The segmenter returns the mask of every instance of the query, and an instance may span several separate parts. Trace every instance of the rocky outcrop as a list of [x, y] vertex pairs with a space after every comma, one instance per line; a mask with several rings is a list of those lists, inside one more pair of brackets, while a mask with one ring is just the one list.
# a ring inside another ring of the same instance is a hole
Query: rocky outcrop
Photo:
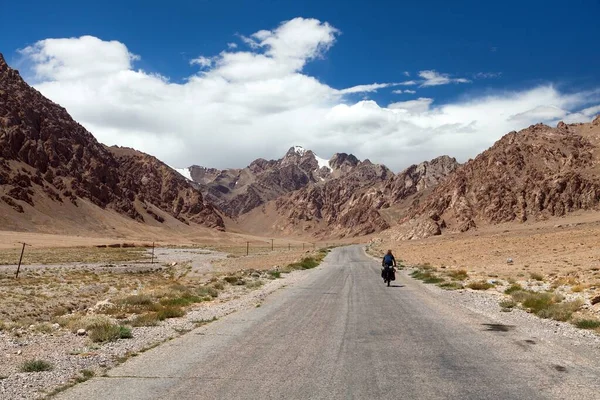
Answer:
[[[384, 201], [380, 187], [381, 183], [393, 176], [392, 172], [384, 166], [372, 164], [370, 161], [358, 162], [354, 156], [341, 156], [346, 159], [350, 158], [353, 167], [348, 174], [296, 191], [275, 201], [275, 207], [278, 213], [285, 217], [284, 228], [299, 224], [305, 221], [314, 221], [320, 225], [326, 225], [324, 234], [330, 236], [358, 236], [380, 231], [389, 227], [388, 223], [378, 212]], [[343, 164], [333, 164], [338, 167]]]
[[80, 199], [85, 199], [104, 209], [111, 209], [142, 223], [149, 216], [143, 211], [156, 209], [171, 215], [186, 223], [195, 223], [223, 229], [224, 225], [221, 218], [212, 207], [204, 202], [201, 193], [183, 178], [173, 172], [165, 165], [153, 157], [133, 151], [117, 155], [101, 144], [83, 127], [72, 119], [65, 109], [47, 99], [24, 82], [17, 70], [10, 69], [0, 54], [0, 198], [18, 212], [27, 212], [26, 204], [35, 208], [37, 197], [44, 196], [54, 202], [61, 203], [67, 201], [77, 205]]
[[335, 155], [330, 161], [334, 176], [340, 171], [339, 176], [322, 183], [310, 186], [282, 197], [275, 201], [276, 209], [280, 215], [285, 216], [285, 221], [280, 229], [285, 229], [290, 226], [302, 224], [306, 221], [315, 221], [326, 227], [322, 233], [329, 236], [359, 236], [381, 231], [390, 227], [391, 222], [383, 216], [382, 210], [394, 207], [416, 194], [434, 187], [457, 168], [458, 164], [455, 159], [445, 156], [410, 167], [396, 175], [384, 166], [371, 163], [369, 160], [361, 161], [352, 155], [341, 153]]
[[[524, 222], [530, 220], [542, 220], [552, 216], [562, 216], [573, 211], [598, 209], [600, 202], [600, 179], [598, 138], [597, 117], [594, 123], [569, 125], [560, 122], [555, 129], [539, 123], [519, 132], [511, 132], [501, 139], [492, 147], [458, 169], [447, 179], [436, 187], [430, 196], [415, 207], [407, 220], [417, 221], [424, 226], [438, 225], [439, 230], [467, 231], [481, 224], [494, 224], [508, 222]], [[436, 229], [424, 229], [421, 236], [426, 236]]]
[[455, 159], [448, 156], [443, 156], [415, 165], [409, 167], [392, 178], [385, 184], [383, 190], [387, 197], [385, 205], [389, 207], [415, 194], [435, 187], [449, 175], [457, 169], [460, 164]]
[[296, 146], [289, 149], [283, 158], [276, 160], [257, 159], [244, 169], [228, 169], [220, 171], [213, 169], [196, 166], [189, 167], [193, 180], [199, 184], [206, 199], [231, 216], [237, 217], [283, 195], [329, 178], [333, 170], [327, 166], [320, 165], [317, 157], [312, 151]]

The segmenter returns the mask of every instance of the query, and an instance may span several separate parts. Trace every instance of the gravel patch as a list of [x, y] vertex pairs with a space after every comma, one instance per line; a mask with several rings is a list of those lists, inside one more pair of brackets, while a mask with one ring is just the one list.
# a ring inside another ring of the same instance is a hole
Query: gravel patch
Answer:
[[[0, 399], [37, 399], [44, 398], [53, 391], [84, 379], [84, 372], [89, 376], [91, 370], [95, 376], [103, 375], [108, 370], [129, 358], [169, 340], [193, 330], [200, 325], [225, 316], [236, 311], [259, 306], [266, 296], [287, 285], [300, 281], [307, 275], [308, 271], [294, 271], [275, 280], [263, 279], [264, 285], [250, 289], [244, 286], [227, 286], [214, 301], [201, 303], [191, 308], [184, 317], [165, 320], [157, 326], [132, 328], [133, 338], [123, 339], [103, 344], [94, 344], [85, 336], [81, 336], [56, 326], [48, 333], [37, 333], [24, 329], [9, 331], [0, 331], [0, 355], [3, 359], [0, 365]], [[195, 259], [193, 269], [201, 274], [211, 271], [206, 263], [210, 264], [211, 259], [225, 258], [225, 254], [197, 250], [161, 249], [157, 253], [160, 263], [180, 263]], [[52, 371], [30, 373], [20, 372], [20, 367], [25, 361], [35, 359], [43, 360], [51, 363], [53, 367]], [[198, 253], [191, 256], [190, 252]]]

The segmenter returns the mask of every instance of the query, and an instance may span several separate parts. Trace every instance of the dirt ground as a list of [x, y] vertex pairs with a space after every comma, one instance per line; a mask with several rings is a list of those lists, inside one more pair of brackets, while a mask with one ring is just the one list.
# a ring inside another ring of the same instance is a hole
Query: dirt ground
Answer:
[[383, 255], [386, 249], [392, 249], [397, 258], [405, 264], [412, 265], [428, 264], [440, 270], [451, 271], [466, 270], [470, 281], [481, 280], [493, 281], [497, 279], [521, 284], [528, 287], [537, 285], [546, 290], [561, 288], [562, 293], [578, 294], [588, 302], [600, 295], [600, 213], [587, 213], [543, 222], [517, 225], [511, 224], [488, 227], [471, 232], [456, 234], [447, 234], [420, 240], [401, 241], [393, 240], [390, 235], [382, 235], [372, 240], [371, 253]]

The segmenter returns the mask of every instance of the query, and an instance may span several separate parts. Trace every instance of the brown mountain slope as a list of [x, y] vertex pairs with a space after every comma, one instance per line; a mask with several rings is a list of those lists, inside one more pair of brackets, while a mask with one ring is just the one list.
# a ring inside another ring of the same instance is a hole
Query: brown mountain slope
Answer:
[[344, 168], [345, 172], [333, 178], [304, 188], [283, 196], [261, 208], [244, 215], [240, 219], [245, 229], [291, 234], [310, 234], [322, 237], [345, 237], [366, 235], [389, 228], [395, 220], [388, 216], [412, 196], [433, 187], [458, 166], [456, 160], [446, 156], [410, 167], [395, 176], [386, 166], [373, 164], [368, 160], [361, 162], [351, 155], [340, 154], [333, 157], [329, 164], [335, 167], [334, 171]]
[[187, 224], [192, 223], [223, 229], [224, 225], [221, 218], [210, 205], [204, 203], [201, 194], [187, 180], [175, 173], [155, 158], [136, 152], [126, 152], [114, 150], [118, 155], [96, 141], [93, 136], [71, 118], [65, 109], [47, 99], [24, 82], [17, 71], [10, 69], [0, 54], [0, 202], [3, 212], [0, 218], [0, 228], [13, 229], [35, 229], [39, 211], [36, 207], [44, 209], [45, 221], [64, 217], [76, 225], [85, 220], [93, 230], [94, 219], [90, 220], [79, 206], [88, 208], [93, 205], [105, 210], [113, 210], [117, 213], [140, 222], [151, 220], [160, 224], [170, 215]]
[[600, 204], [600, 116], [593, 123], [567, 125], [561, 122], [555, 129], [540, 123], [518, 132], [511, 132], [498, 141], [492, 147], [461, 167], [445, 181], [436, 187], [430, 195], [413, 209], [406, 221], [410, 228], [404, 236], [410, 238], [438, 234], [444, 229], [455, 231], [465, 231], [480, 225], [545, 219], [551, 216], [562, 216], [573, 211], [598, 209]]

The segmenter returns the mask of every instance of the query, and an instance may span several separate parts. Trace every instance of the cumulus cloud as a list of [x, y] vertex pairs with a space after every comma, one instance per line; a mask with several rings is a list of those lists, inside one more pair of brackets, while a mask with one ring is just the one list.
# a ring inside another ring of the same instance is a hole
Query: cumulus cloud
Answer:
[[340, 90], [339, 93], [344, 94], [359, 93], [376, 92], [378, 89], [385, 88], [396, 85], [392, 83], [373, 83], [375, 84], [360, 85]]
[[425, 70], [419, 72], [419, 76], [425, 80], [421, 82], [421, 87], [433, 86], [444, 85], [452, 83], [468, 83], [472, 81], [464, 78], [452, 78], [447, 74], [439, 73], [434, 70]]
[[[124, 43], [103, 40], [89, 36], [76, 38], [43, 40], [21, 51], [31, 68], [30, 79], [43, 94], [62, 105], [103, 143], [133, 147], [157, 156], [168, 164], [180, 167], [196, 164], [220, 168], [243, 167], [256, 158], [280, 158], [291, 145], [301, 145], [326, 158], [337, 152], [345, 152], [385, 164], [397, 171], [411, 164], [445, 154], [453, 155], [463, 161], [488, 147], [505, 133], [539, 122], [556, 123], [558, 118], [571, 122], [588, 121], [600, 110], [600, 91], [565, 94], [550, 85], [467, 98], [447, 104], [439, 104], [430, 96], [384, 106], [372, 101], [353, 101], [353, 93], [369, 93], [398, 83], [366, 83], [341, 90], [329, 86], [304, 71], [305, 64], [323, 57], [338, 38], [339, 30], [319, 20], [297, 18], [274, 27], [240, 37], [245, 46], [241, 49], [229, 46], [220, 53], [194, 63], [189, 77], [182, 83], [172, 83], [165, 77], [135, 69], [135, 63], [140, 57], [129, 51]], [[433, 71], [422, 76], [421, 86], [426, 82], [460, 83], [450, 76]], [[420, 84], [414, 80], [398, 84], [407, 86]]]
[[213, 60], [209, 58], [202, 56], [197, 57], [199, 58], [193, 59], [190, 62], [191, 65], [198, 65], [202, 68], [207, 68], [211, 66], [213, 62]]

